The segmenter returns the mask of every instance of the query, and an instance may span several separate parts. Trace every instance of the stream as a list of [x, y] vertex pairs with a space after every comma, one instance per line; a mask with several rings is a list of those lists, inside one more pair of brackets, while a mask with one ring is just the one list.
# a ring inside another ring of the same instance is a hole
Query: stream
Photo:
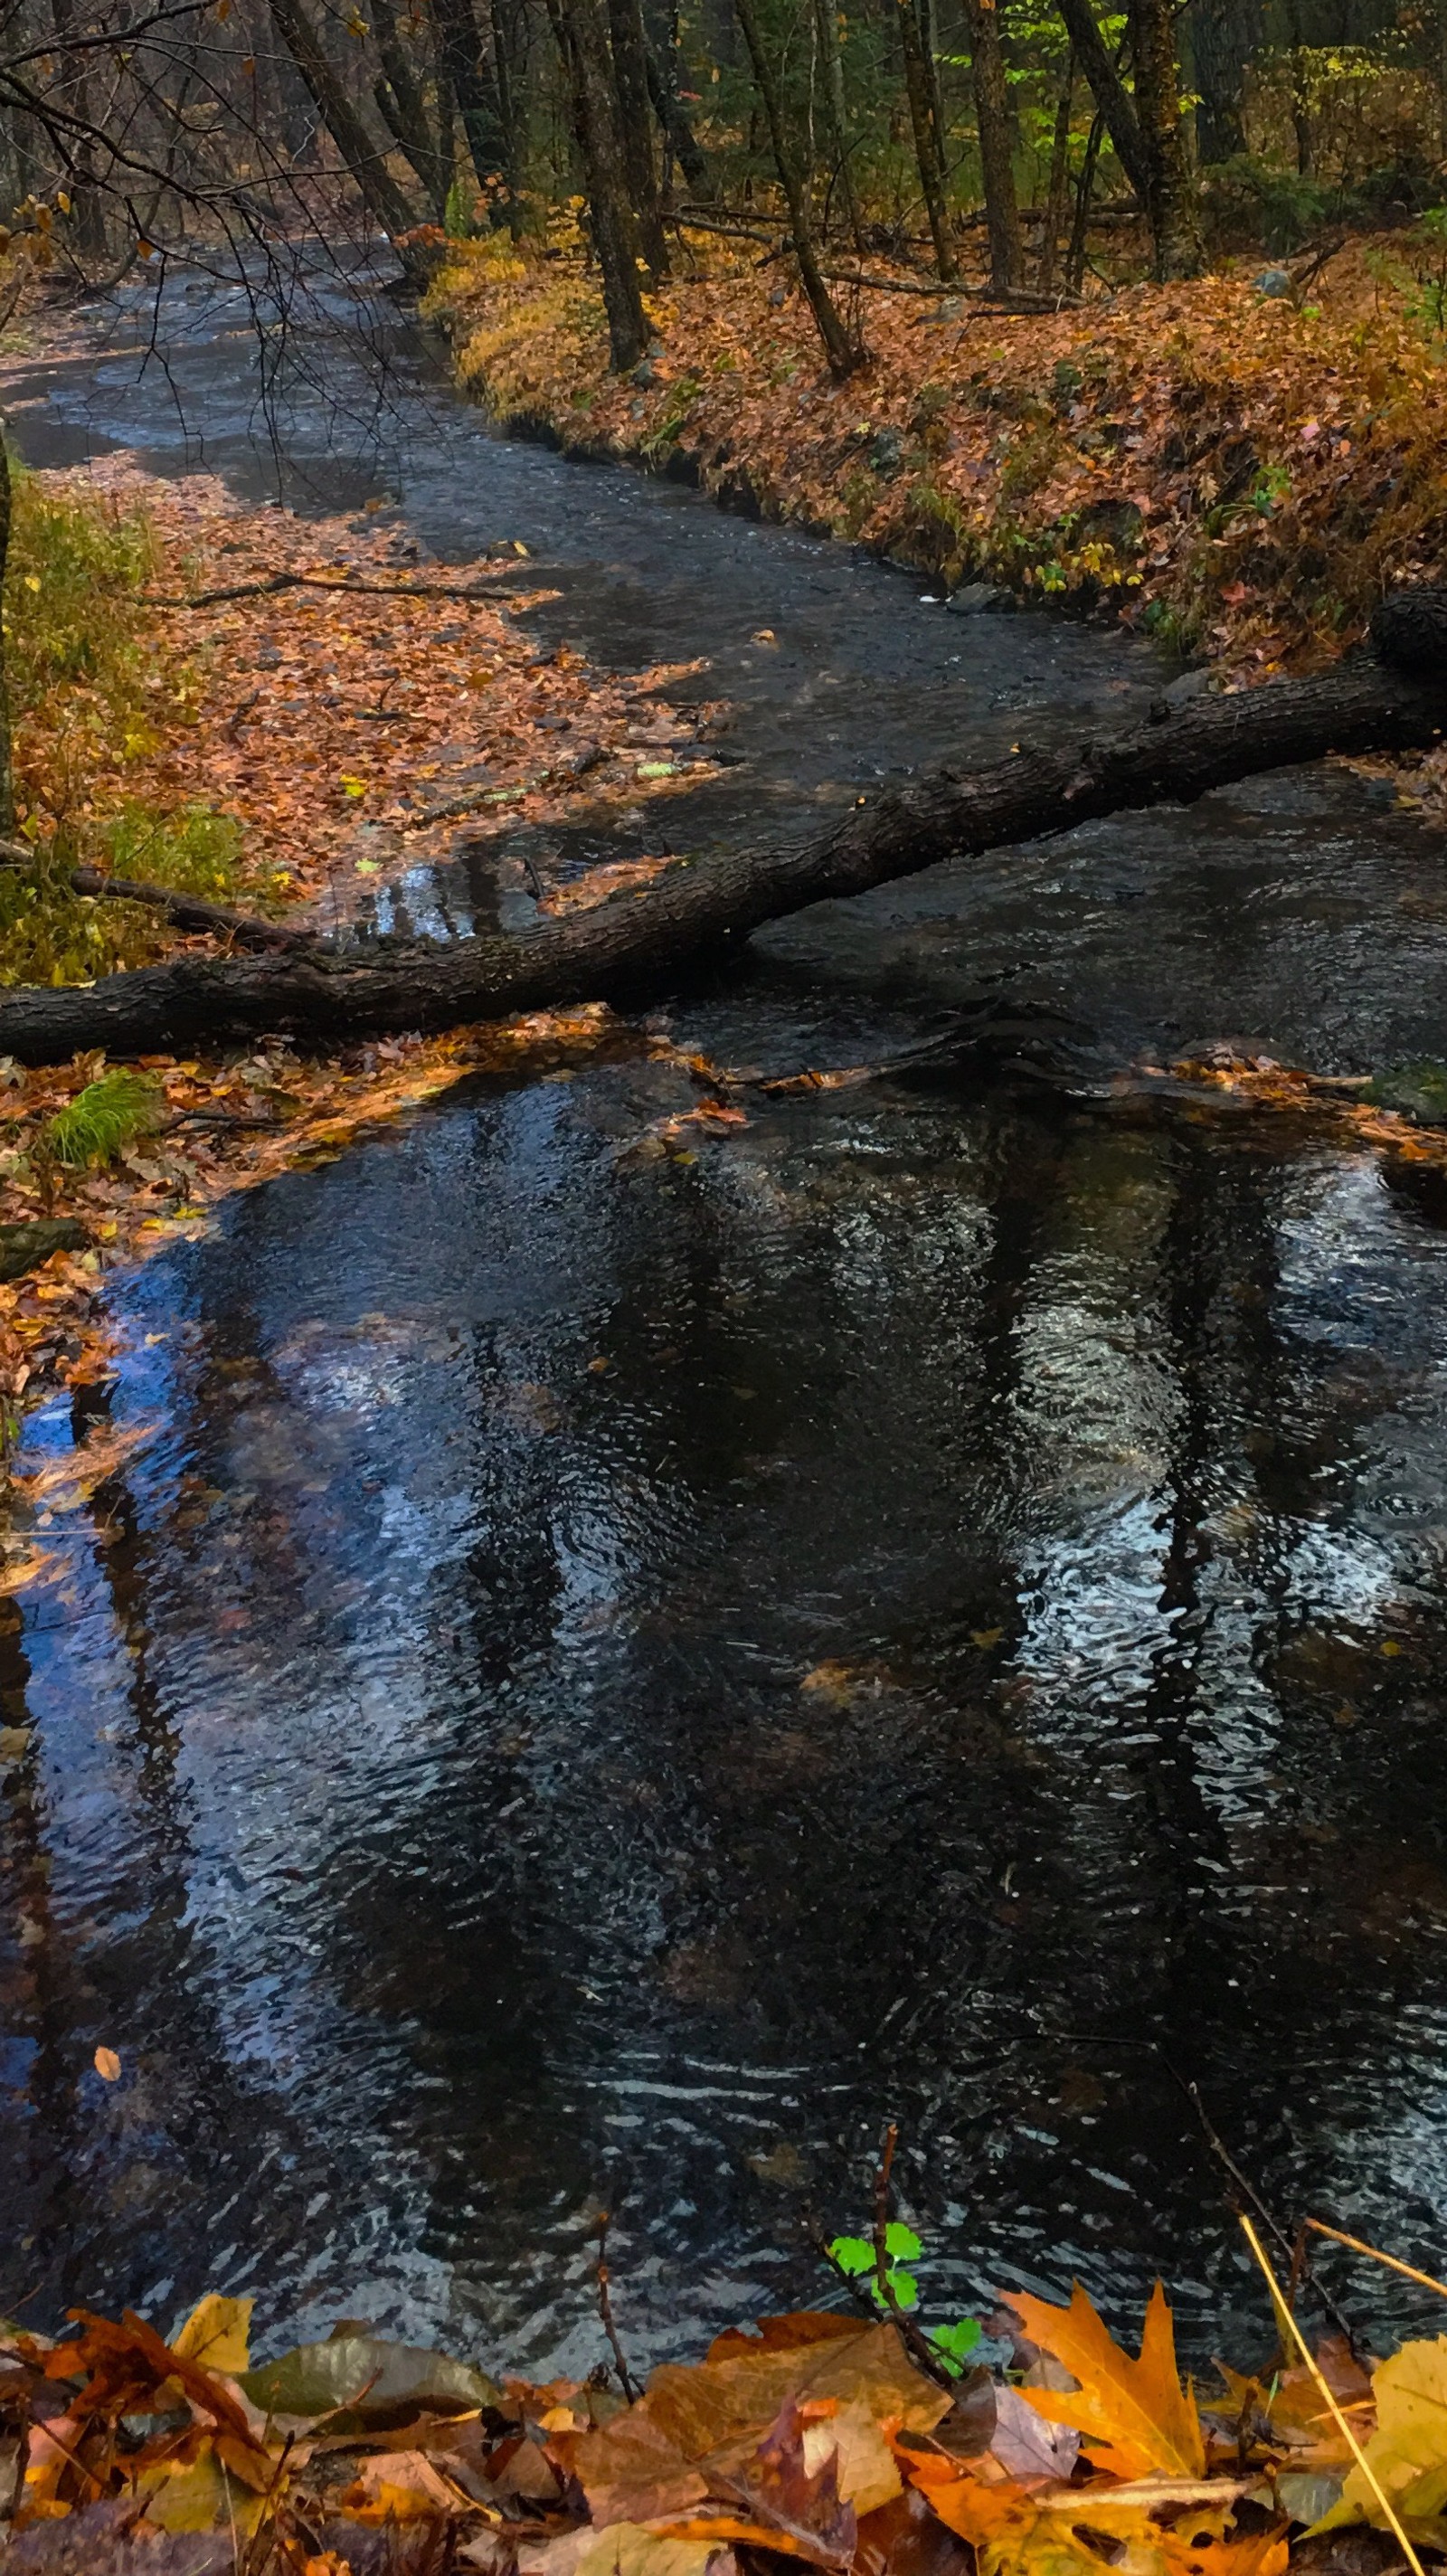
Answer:
[[[881, 2123], [894, 2115], [931, 2315], [1081, 2278], [1118, 2328], [1164, 2275], [1193, 2361], [1262, 2347], [1267, 2318], [1188, 2085], [1272, 2209], [1316, 2212], [1437, 2271], [1447, 2199], [1447, 1190], [1273, 1117], [1163, 1097], [1130, 1076], [1137, 1062], [1228, 1037], [1332, 1073], [1447, 1049], [1447, 890], [1439, 845], [1380, 788], [1301, 772], [917, 878], [771, 928], [734, 975], [673, 998], [669, 1033], [723, 1061], [781, 1070], [888, 1058], [969, 1018], [986, 1036], [957, 1059], [833, 1094], [754, 1099], [748, 1127], [683, 1163], [639, 1150], [647, 1126], [690, 1098], [672, 1065], [612, 1059], [552, 1079], [476, 1079], [334, 1162], [233, 1199], [210, 1232], [112, 1284], [121, 1357], [108, 1420], [148, 1432], [58, 1543], [74, 1562], [0, 1636], [0, 1723], [29, 1730], [0, 1775], [0, 2141], [8, 2215], [0, 2305], [51, 2326], [69, 2301], [175, 2319], [206, 2288], [254, 2292], [263, 2350], [348, 2317], [539, 2373], [600, 2357], [590, 2226], [609, 2207], [616, 2315], [634, 2365], [692, 2354], [725, 2321], [832, 2297], [807, 2233], [861, 2226]], [[551, 862], [776, 832], [939, 758], [1131, 709], [1169, 677], [1146, 643], [1082, 624], [951, 614], [919, 578], [640, 475], [494, 436], [390, 305], [364, 303], [386, 388], [319, 321], [265, 417], [244, 298], [179, 275], [164, 294], [157, 360], [138, 306], [98, 309], [8, 378], [15, 443], [39, 465], [130, 447], [151, 470], [208, 469], [305, 510], [392, 499], [400, 544], [449, 563], [521, 539], [536, 631], [622, 668], [707, 657], [697, 694], [731, 700], [730, 766], [688, 796], [543, 838]], [[505, 872], [463, 842], [457, 861], [397, 889], [386, 917], [453, 929], [498, 903]], [[1329, 2278], [1369, 2332], [1438, 2328], [1425, 2295], [1336, 2257]], [[31, 1454], [64, 1453], [79, 1424], [68, 1399], [31, 1419]], [[90, 2072], [98, 2042], [122, 2055], [118, 2086]]]

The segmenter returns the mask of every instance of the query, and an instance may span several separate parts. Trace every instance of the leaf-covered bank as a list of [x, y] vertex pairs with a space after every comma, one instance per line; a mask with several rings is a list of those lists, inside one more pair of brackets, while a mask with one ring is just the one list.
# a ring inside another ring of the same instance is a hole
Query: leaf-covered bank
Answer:
[[[9, 2565], [32, 2570], [151, 2571], [151, 2576], [334, 2576], [469, 2569], [483, 2576], [767, 2576], [803, 2566], [835, 2576], [1094, 2576], [1103, 2563], [1143, 2576], [1283, 2576], [1294, 2559], [1329, 2576], [1441, 2554], [1447, 2336], [1425, 2336], [1376, 2363], [1338, 2323], [1313, 2347], [1249, 2221], [1243, 2223], [1276, 2305], [1279, 2348], [1197, 2390], [1178, 2373], [1171, 2310], [1157, 2282], [1136, 2356], [1115, 2341], [1078, 2282], [1067, 2307], [1017, 2291], [992, 2315], [949, 2331], [972, 2353], [993, 2350], [993, 2367], [967, 2360], [913, 2319], [916, 2283], [892, 2258], [920, 2250], [912, 2229], [879, 2216], [873, 2240], [836, 2240], [869, 2256], [876, 2313], [799, 2312], [722, 2330], [699, 2363], [659, 2367], [641, 2390], [629, 2372], [601, 2259], [599, 2361], [590, 2376], [535, 2384], [339, 2322], [331, 2338], [253, 2367], [248, 2342], [254, 2300], [208, 2294], [170, 2334], [129, 2311], [118, 2323], [78, 2308], [64, 2336], [0, 2328], [0, 2400], [7, 2422]], [[126, 2080], [120, 2057], [102, 2047], [94, 2064], [102, 2086]]]
[[632, 377], [610, 376], [602, 309], [593, 283], [565, 252], [529, 260], [491, 241], [455, 245], [431, 299], [453, 338], [459, 375], [506, 420], [545, 429], [569, 447], [636, 458], [655, 470], [696, 477], [722, 498], [871, 547], [918, 568], [944, 589], [981, 580], [1029, 599], [1108, 609], [1245, 676], [1318, 662], [1357, 638], [1381, 590], [1408, 574], [1439, 572], [1447, 552], [1440, 460], [1447, 413], [1441, 342], [1348, 256], [1329, 272], [1330, 300], [1298, 305], [1238, 277], [1124, 288], [1100, 301], [1044, 316], [975, 309], [967, 296], [876, 292], [864, 298], [870, 367], [841, 386], [825, 373], [808, 311], [769, 262], [725, 263], [697, 236], [698, 274], [650, 297], [654, 347]]

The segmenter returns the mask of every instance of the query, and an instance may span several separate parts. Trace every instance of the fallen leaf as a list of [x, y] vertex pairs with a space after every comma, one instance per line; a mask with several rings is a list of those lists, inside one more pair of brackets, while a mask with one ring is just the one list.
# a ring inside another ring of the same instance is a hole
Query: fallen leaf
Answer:
[[120, 2056], [112, 2049], [103, 2045], [96, 2048], [93, 2061], [95, 2070], [106, 2083], [113, 2083], [119, 2080], [122, 2070]]
[[210, 2292], [199, 2301], [172, 2340], [171, 2350], [208, 2368], [240, 2376], [249, 2367], [249, 2327], [255, 2303], [253, 2297], [230, 2297]]
[[1061, 2308], [1026, 2293], [1009, 2294], [1008, 2303], [1021, 2318], [1027, 2338], [1064, 2365], [1081, 2384], [1075, 2392], [1028, 2387], [1022, 2394], [1047, 2421], [1074, 2427], [1091, 2442], [1094, 2464], [1129, 2479], [1155, 2471], [1198, 2478], [1205, 2467], [1205, 2450], [1193, 2394], [1181, 2387], [1176, 2367], [1172, 2315], [1159, 2281], [1147, 2305], [1140, 2356], [1134, 2361], [1112, 2338], [1084, 2289], [1075, 2282], [1069, 2307]]
[[363, 2460], [356, 2479], [341, 2498], [345, 2511], [365, 2522], [405, 2521], [449, 2516], [465, 2509], [468, 2500], [435, 2469], [423, 2451], [413, 2450], [402, 2452], [385, 2452]]
[[[1447, 2336], [1408, 2342], [1373, 2372], [1372, 2381], [1377, 2413], [1376, 2429], [1363, 2445], [1365, 2457], [1411, 2538], [1435, 2549], [1447, 2548]], [[1381, 2506], [1361, 2468], [1353, 2465], [1337, 2504], [1313, 2527], [1317, 2532], [1364, 2520], [1386, 2528]]]

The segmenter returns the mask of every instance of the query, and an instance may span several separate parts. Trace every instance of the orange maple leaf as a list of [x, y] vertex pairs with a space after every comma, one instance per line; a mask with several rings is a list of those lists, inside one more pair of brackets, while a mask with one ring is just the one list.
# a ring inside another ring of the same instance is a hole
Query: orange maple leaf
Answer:
[[1063, 2309], [1025, 2293], [1011, 2294], [1007, 2303], [1018, 2312], [1030, 2340], [1060, 2361], [1081, 2384], [1069, 2393], [1026, 2385], [1020, 2392], [1047, 2420], [1075, 2427], [1091, 2443], [1094, 2465], [1125, 2479], [1156, 2473], [1199, 2478], [1205, 2467], [1205, 2449], [1193, 2393], [1182, 2387], [1176, 2366], [1172, 2313], [1158, 2280], [1146, 2310], [1140, 2355], [1134, 2360], [1114, 2341], [1084, 2289], [1074, 2282], [1070, 2306]]

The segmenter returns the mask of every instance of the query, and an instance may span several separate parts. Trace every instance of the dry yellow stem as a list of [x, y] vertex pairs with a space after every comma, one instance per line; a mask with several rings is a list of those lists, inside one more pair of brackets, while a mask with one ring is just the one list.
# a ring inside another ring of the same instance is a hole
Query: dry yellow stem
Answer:
[[1409, 2279], [1447, 2298], [1447, 2284], [1428, 2274], [1344, 2232], [1311, 2218], [1304, 2222], [1311, 2230], [1348, 2248], [1369, 2257]]
[[1272, 2293], [1273, 2302], [1319, 2392], [1325, 2400], [1383, 2514], [1415, 2576], [1425, 2575], [1419, 2558], [1343, 2410], [1329, 2386], [1288, 2306], [1250, 2218], [1241, 2212], [1240, 2221], [1247, 2241]]

